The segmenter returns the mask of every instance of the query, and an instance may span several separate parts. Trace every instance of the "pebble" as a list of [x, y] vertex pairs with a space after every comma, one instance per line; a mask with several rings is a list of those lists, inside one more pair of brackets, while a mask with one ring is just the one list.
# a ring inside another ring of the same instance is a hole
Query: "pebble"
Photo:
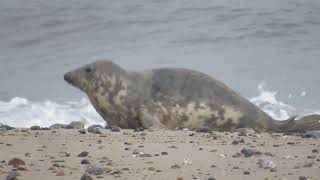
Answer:
[[308, 178], [304, 176], [299, 176], [299, 180], [308, 180]]
[[176, 180], [185, 180], [181, 177], [177, 177]]
[[90, 161], [87, 159], [83, 159], [82, 161], [81, 159], [81, 164], [90, 164]]
[[97, 165], [88, 165], [87, 169], [86, 170], [87, 173], [96, 175], [100, 175], [104, 173], [105, 172], [104, 168], [101, 167]]
[[78, 132], [81, 134], [86, 134], [86, 130], [84, 129], [80, 129]]
[[140, 154], [144, 154], [144, 152], [142, 150], [137, 149], [133, 150], [133, 153], [131, 154], [139, 155]]
[[17, 167], [21, 165], [25, 165], [25, 162], [22, 160], [18, 158], [14, 158], [10, 160], [9, 159], [8, 165], [14, 165], [12, 166]]
[[161, 152], [161, 155], [168, 155], [168, 152]]
[[256, 151], [250, 148], [243, 148], [241, 151], [242, 154], [246, 157], [250, 157], [254, 155], [255, 153], [256, 155]]
[[85, 122], [79, 121], [73, 121], [67, 125], [66, 128], [67, 129], [83, 129], [85, 124], [83, 123]]
[[101, 130], [104, 129], [103, 126], [99, 125], [92, 125], [88, 127], [87, 131], [91, 133], [98, 134], [102, 134]]
[[172, 164], [171, 169], [180, 169], [182, 167], [177, 164], [174, 165], [173, 166]]
[[226, 158], [226, 155], [224, 154], [219, 154], [219, 157]]
[[312, 162], [311, 162], [304, 164], [303, 167], [312, 167], [314, 163]]
[[83, 174], [80, 180], [93, 180], [93, 178], [87, 174]]
[[320, 138], [320, 131], [307, 131], [306, 133], [302, 134], [302, 137], [305, 138]]
[[85, 151], [81, 152], [78, 156], [79, 157], [84, 157], [88, 156], [89, 152]]
[[152, 155], [148, 154], [144, 153], [146, 154], [139, 154], [139, 157], [152, 157]]
[[244, 171], [243, 174], [246, 175], [250, 175], [250, 172], [246, 171]]
[[212, 129], [208, 127], [199, 127], [201, 128], [197, 128], [196, 131], [196, 132], [203, 133], [211, 133], [212, 131]]
[[134, 132], [140, 132], [144, 131], [144, 128], [143, 127], [139, 127], [135, 129], [134, 128]]
[[153, 167], [149, 167], [148, 170], [151, 171], [155, 171], [157, 170]]
[[215, 180], [217, 179], [213, 177], [209, 177], [208, 180]]
[[312, 153], [318, 153], [320, 152], [316, 149], [314, 149], [313, 148]]
[[60, 170], [60, 171], [56, 173], [56, 176], [65, 176], [65, 174], [64, 170]]
[[6, 180], [18, 180], [19, 179], [18, 176], [22, 176], [18, 173], [20, 172], [15, 171], [14, 172], [10, 172], [8, 176], [7, 175]]
[[68, 125], [62, 124], [57, 123], [57, 124], [52, 125], [48, 128], [53, 129], [65, 129], [67, 126]]
[[268, 169], [272, 169], [276, 168], [276, 166], [271, 160], [265, 159], [260, 159], [259, 158], [258, 163], [261, 168]]
[[232, 141], [232, 145], [238, 145], [240, 143], [245, 143], [244, 139], [240, 139], [242, 140], [236, 140]]
[[192, 160], [189, 158], [185, 158], [183, 162], [184, 165], [192, 165]]
[[30, 127], [30, 130], [41, 130], [41, 127], [39, 126], [34, 126]]
[[121, 130], [121, 128], [117, 126], [112, 126], [111, 128], [111, 132], [120, 132]]

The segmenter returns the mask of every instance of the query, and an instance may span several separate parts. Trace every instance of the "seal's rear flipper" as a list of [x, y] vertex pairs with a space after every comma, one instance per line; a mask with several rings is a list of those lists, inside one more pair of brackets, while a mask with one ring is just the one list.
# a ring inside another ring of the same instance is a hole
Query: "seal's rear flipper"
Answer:
[[315, 115], [309, 115], [301, 117], [295, 116], [292, 117], [285, 121], [280, 121], [276, 124], [278, 124], [277, 131], [280, 132], [285, 132], [289, 133], [290, 132], [303, 133], [307, 131], [309, 131], [320, 130], [320, 115], [319, 115], [313, 114]]
[[295, 124], [295, 119], [299, 116], [295, 115], [286, 120], [282, 121], [277, 121], [275, 122], [276, 126], [274, 130], [276, 132], [290, 132], [290, 131]]

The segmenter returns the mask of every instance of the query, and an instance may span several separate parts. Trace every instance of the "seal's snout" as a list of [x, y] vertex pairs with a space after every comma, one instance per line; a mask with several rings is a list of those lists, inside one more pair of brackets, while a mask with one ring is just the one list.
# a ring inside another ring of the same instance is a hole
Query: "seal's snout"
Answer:
[[73, 79], [70, 72], [66, 73], [64, 76], [64, 80], [69, 83], [72, 84], [73, 83]]

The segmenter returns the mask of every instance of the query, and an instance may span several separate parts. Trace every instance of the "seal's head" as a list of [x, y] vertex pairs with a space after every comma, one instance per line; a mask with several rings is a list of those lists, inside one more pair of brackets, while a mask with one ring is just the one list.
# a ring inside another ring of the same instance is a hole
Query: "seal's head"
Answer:
[[103, 84], [103, 80], [104, 81], [110, 77], [115, 76], [119, 76], [117, 75], [123, 74], [124, 70], [116, 64], [110, 61], [96, 61], [96, 62], [85, 65], [79, 68], [72, 71], [66, 73], [64, 76], [65, 81], [78, 88], [84, 92], [88, 93], [93, 91]]

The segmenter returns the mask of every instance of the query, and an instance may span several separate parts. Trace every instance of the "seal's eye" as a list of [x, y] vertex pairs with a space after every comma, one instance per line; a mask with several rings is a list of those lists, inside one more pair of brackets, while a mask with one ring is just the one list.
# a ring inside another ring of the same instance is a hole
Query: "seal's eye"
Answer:
[[88, 74], [89, 73], [93, 70], [90, 68], [85, 68], [85, 70]]

